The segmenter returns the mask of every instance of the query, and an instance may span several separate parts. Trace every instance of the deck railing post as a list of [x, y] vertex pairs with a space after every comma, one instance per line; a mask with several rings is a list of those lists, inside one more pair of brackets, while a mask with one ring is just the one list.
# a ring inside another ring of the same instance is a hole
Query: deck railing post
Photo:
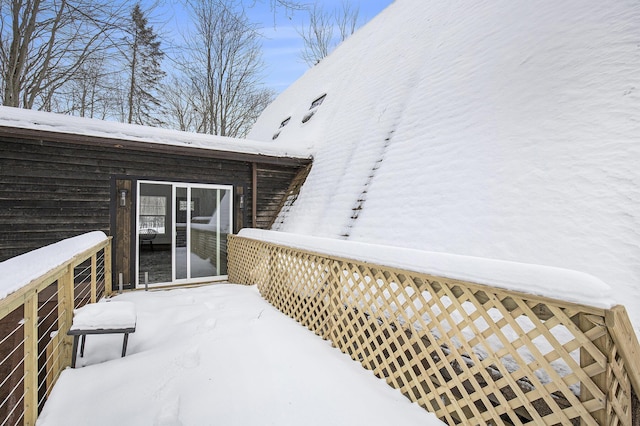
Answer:
[[[112, 287], [111, 266], [111, 238], [70, 257], [65, 263], [56, 266], [0, 300], [0, 320], [15, 312], [22, 314], [23, 320], [15, 331], [17, 337], [3, 340], [1, 349], [3, 353], [15, 354], [1, 362], [3, 370], [9, 364], [17, 381], [10, 382], [15, 386], [5, 401], [10, 407], [10, 422], [20, 419], [20, 424], [35, 425], [38, 414], [39, 406], [49, 394], [62, 370], [70, 365], [73, 337], [66, 335], [72, 324], [75, 302], [75, 267], [91, 260], [91, 302], [95, 302], [98, 296], [98, 253], [104, 249], [104, 279], [105, 291], [111, 292]], [[57, 292], [48, 299], [52, 302], [57, 302], [57, 306], [52, 313], [55, 317], [50, 325], [51, 338], [45, 347], [39, 348], [39, 340], [43, 337], [38, 335], [39, 309], [39, 293], [53, 285], [57, 287]], [[86, 297], [86, 285], [79, 293]], [[2, 416], [0, 422], [3, 426], [8, 420]], [[10, 345], [19, 344], [20, 349]], [[86, 278], [81, 281], [86, 284]]]
[[73, 268], [69, 266], [68, 270], [63, 277], [58, 280], [58, 295], [59, 299], [58, 310], [59, 331], [60, 351], [60, 367], [64, 368], [71, 365], [71, 354], [72, 338], [67, 336], [67, 332], [71, 326], [73, 315], [74, 302], [73, 297], [74, 272]]
[[97, 253], [94, 253], [91, 257], [91, 294], [90, 303], [95, 303], [97, 296]]
[[104, 250], [104, 264], [105, 296], [110, 297], [113, 291], [112, 286], [112, 239], [113, 238], [109, 237], [109, 241]]
[[36, 290], [26, 296], [24, 306], [24, 424], [29, 426], [35, 424], [38, 413], [38, 294]]
[[[233, 246], [243, 244], [243, 250], [230, 256], [244, 255], [244, 259], [233, 259], [243, 266], [237, 273], [240, 285], [257, 282], [262, 296], [282, 312], [312, 329], [391, 384], [447, 422], [477, 424], [490, 419], [500, 425], [508, 415], [510, 421], [528, 418], [537, 424], [640, 425], [634, 416], [633, 388], [640, 389], [640, 374], [637, 368], [640, 350], [632, 324], [622, 306], [605, 309], [541, 297], [515, 291], [345, 258], [341, 258], [242, 237], [233, 237]], [[313, 272], [318, 264], [325, 265], [329, 275], [314, 299], [307, 297], [306, 286], [320, 280]], [[552, 382], [539, 374], [547, 371]], [[508, 358], [515, 366], [501, 361]], [[566, 367], [556, 368], [563, 360]]]
[[[602, 372], [600, 369], [595, 369], [596, 373], [591, 375], [591, 380], [604, 393], [604, 400], [600, 401], [602, 405], [601, 409], [591, 413], [593, 418], [601, 425], [608, 424], [607, 413], [608, 411], [606, 406], [607, 402], [608, 382], [607, 365]], [[602, 353], [608, 355], [611, 351], [611, 346], [609, 342], [608, 334], [604, 333], [601, 337], [596, 338], [592, 342]], [[584, 347], [580, 349], [580, 367], [587, 369], [587, 367], [592, 366], [597, 362], [589, 352]], [[584, 314], [579, 314], [578, 326], [586, 334], [595, 327], [603, 327], [603, 325], [596, 325]], [[583, 385], [580, 389], [580, 400], [586, 402], [596, 397]], [[586, 424], [583, 418], [580, 424]], [[589, 370], [594, 371], [594, 367]]]

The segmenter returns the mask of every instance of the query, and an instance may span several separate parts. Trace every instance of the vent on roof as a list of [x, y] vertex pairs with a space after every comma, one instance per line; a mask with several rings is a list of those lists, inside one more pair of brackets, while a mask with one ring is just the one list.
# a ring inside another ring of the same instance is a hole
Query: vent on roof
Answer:
[[315, 110], [314, 110], [312, 111], [311, 111], [304, 116], [302, 120], [302, 123], [305, 123], [310, 120], [315, 113]]
[[282, 128], [286, 126], [290, 121], [291, 117], [289, 115], [289, 117], [282, 121], [279, 128]]
[[326, 97], [326, 94], [323, 94], [323, 95], [316, 99], [311, 103], [311, 107], [309, 109], [311, 110], [318, 107], [320, 105], [321, 105]]
[[313, 116], [326, 97], [326, 94], [323, 94], [323, 95], [316, 99], [312, 102], [308, 112], [303, 118], [301, 123], [305, 123], [309, 121]]
[[272, 140], [274, 140], [278, 138], [280, 134], [280, 132], [276, 132], [272, 137]]

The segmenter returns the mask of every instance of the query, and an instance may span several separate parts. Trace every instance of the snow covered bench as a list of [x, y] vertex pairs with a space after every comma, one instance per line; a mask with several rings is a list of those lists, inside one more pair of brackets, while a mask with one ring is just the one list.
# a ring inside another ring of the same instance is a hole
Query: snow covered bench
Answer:
[[122, 351], [122, 358], [126, 353], [129, 333], [135, 333], [137, 317], [135, 306], [132, 302], [120, 301], [115, 302], [110, 301], [98, 303], [88, 304], [74, 311], [73, 323], [67, 334], [74, 336], [72, 355], [71, 368], [75, 367], [77, 353], [78, 339], [82, 335], [80, 354], [81, 358], [84, 353], [86, 335], [91, 334], [114, 334], [123, 333], [124, 337]]

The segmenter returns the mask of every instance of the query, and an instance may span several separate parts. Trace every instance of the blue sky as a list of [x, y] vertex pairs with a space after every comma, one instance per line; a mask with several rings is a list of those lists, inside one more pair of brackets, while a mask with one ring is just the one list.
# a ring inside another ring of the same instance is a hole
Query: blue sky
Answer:
[[[308, 13], [304, 11], [287, 12], [279, 10], [274, 14], [270, 7], [270, 0], [256, 0], [255, 5], [247, 9], [247, 14], [250, 20], [260, 27], [265, 37], [263, 41], [263, 59], [265, 63], [265, 84], [278, 93], [285, 89], [305, 72], [309, 68], [299, 56], [303, 45], [302, 40], [296, 29], [300, 29], [304, 22], [308, 22]], [[163, 29], [168, 37], [172, 37], [171, 32], [180, 30], [185, 14], [183, 3], [175, 0], [168, 0], [159, 5], [153, 14], [157, 20], [166, 22]], [[394, 0], [348, 0], [353, 8], [359, 8], [359, 23], [362, 24], [371, 20]], [[326, 10], [331, 10], [341, 7], [342, 0], [318, 0], [317, 4]], [[313, 0], [305, 0], [305, 3], [313, 4]]]
[[[295, 28], [301, 29], [303, 22], [308, 22], [307, 12], [296, 12], [290, 18], [281, 14], [276, 17], [276, 26], [273, 25], [274, 18], [267, 5], [266, 9], [256, 13], [255, 19], [261, 20], [265, 37], [263, 44], [264, 52], [263, 58], [267, 66], [267, 84], [277, 92], [282, 91], [303, 74], [310, 67], [299, 57], [303, 46], [302, 40]], [[361, 24], [370, 20], [390, 4], [394, 0], [353, 0], [349, 2], [355, 7], [359, 7], [359, 19]], [[324, 0], [319, 2], [321, 6], [329, 10], [341, 7], [341, 0]]]

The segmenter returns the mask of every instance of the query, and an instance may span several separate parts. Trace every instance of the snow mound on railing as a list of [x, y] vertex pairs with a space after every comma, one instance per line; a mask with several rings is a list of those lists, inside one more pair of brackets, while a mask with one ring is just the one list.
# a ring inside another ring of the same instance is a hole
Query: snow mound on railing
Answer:
[[471, 282], [600, 308], [608, 309], [615, 305], [611, 287], [594, 276], [580, 272], [561, 268], [499, 260], [425, 251], [380, 245], [333, 239], [281, 232], [252, 229], [242, 229], [238, 235], [244, 237], [305, 250], [336, 257], [345, 258], [443, 277]]
[[100, 231], [94, 231], [63, 240], [10, 259], [0, 263], [0, 300], [30, 283], [32, 281], [61, 265], [75, 256], [108, 239], [105, 233]]

